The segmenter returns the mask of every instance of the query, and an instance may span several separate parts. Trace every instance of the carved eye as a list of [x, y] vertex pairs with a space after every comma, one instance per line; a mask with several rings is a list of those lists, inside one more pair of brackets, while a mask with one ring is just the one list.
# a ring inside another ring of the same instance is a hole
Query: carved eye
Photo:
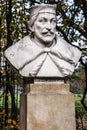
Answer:
[[47, 19], [46, 18], [43, 18], [39, 19], [39, 22], [43, 23], [43, 24], [47, 22]]
[[52, 24], [56, 24], [56, 20], [54, 19], [52, 19], [51, 22]]

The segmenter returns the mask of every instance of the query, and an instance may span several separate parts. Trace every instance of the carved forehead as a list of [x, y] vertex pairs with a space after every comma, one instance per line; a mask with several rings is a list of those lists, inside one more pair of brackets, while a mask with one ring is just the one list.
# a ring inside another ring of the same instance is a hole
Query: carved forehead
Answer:
[[[46, 19], [50, 20], [55, 19], [56, 21], [56, 15], [55, 15], [51, 13], [49, 15], [49, 11], [48, 13], [45, 9], [44, 12], [38, 13], [36, 20], [42, 19]], [[49, 9], [48, 8], [48, 10], [49, 10]]]
[[32, 6], [29, 10], [30, 16], [30, 18], [40, 13], [48, 13], [56, 15], [56, 6], [55, 5], [47, 4], [39, 4], [41, 5], [36, 5]]

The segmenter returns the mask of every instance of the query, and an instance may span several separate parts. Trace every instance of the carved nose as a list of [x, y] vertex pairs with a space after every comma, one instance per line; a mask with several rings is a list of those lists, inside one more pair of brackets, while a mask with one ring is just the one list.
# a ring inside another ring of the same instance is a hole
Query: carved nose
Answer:
[[51, 25], [49, 21], [46, 26], [46, 27], [49, 31], [51, 29]]

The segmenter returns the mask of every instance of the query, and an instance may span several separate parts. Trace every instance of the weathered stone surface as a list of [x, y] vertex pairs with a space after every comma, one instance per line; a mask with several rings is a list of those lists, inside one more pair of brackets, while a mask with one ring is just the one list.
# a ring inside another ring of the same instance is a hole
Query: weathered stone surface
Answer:
[[33, 92], [60, 92], [58, 93], [64, 92], [69, 93], [69, 84], [55, 84], [57, 83], [54, 84], [50, 83], [52, 84], [45, 83], [43, 84], [31, 84], [30, 86], [30, 90], [31, 94]]
[[27, 98], [27, 130], [76, 130], [75, 125], [75, 117], [74, 100], [74, 96], [69, 91], [69, 85], [63, 84], [36, 84], [32, 85], [34, 84], [30, 85], [30, 93], [28, 93]]

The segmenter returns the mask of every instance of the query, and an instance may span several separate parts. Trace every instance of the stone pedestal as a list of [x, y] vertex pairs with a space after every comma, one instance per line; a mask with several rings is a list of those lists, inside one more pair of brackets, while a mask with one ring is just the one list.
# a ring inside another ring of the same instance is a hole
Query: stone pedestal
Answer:
[[[26, 96], [27, 98], [26, 102], [27, 106], [24, 118], [23, 116], [22, 115], [22, 122], [26, 122], [24, 126], [26, 128], [24, 129], [22, 125], [21, 130], [72, 130], [76, 130], [75, 121], [75, 111], [74, 98], [73, 94], [69, 92], [69, 85], [65, 84], [31, 84], [30, 87], [30, 91]], [[23, 108], [24, 107], [26, 106], [24, 103], [24, 105], [21, 111], [26, 109]], [[23, 94], [22, 97], [23, 99]], [[21, 104], [23, 105], [23, 103]], [[23, 120], [24, 119], [24, 121]]]

